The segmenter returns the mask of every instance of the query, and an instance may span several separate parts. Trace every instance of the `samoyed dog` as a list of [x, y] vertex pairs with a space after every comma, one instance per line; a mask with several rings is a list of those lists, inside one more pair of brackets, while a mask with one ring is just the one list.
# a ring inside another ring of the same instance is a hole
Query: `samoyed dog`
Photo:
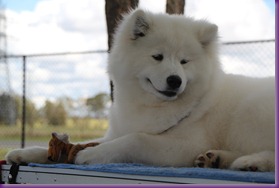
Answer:
[[[108, 68], [109, 75], [114, 85], [114, 100], [110, 110], [109, 122], [110, 126], [105, 136], [97, 141], [102, 143], [95, 147], [91, 147], [79, 152], [75, 159], [75, 164], [118, 163], [140, 163], [159, 166], [219, 168], [254, 171], [275, 171], [275, 85], [274, 78], [251, 78], [242, 76], [226, 74], [221, 70], [218, 54], [218, 26], [203, 20], [196, 20], [180, 15], [155, 14], [138, 9], [124, 17], [117, 30], [114, 39], [114, 43], [109, 57]], [[47, 148], [32, 147], [23, 149], [17, 149], [7, 153], [6, 158], [9, 163], [33, 162], [48, 163], [47, 154]]]

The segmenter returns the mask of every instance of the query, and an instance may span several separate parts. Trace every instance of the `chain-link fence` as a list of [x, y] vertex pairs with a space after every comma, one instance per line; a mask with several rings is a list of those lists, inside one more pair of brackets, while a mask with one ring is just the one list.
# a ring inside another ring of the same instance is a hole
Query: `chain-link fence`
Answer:
[[247, 76], [259, 77], [274, 76], [275, 74], [275, 40], [259, 40], [261, 41], [256, 41], [234, 42], [230, 42], [224, 43], [221, 49], [221, 60], [225, 71], [230, 73], [246, 75]]
[[[67, 132], [73, 140], [79, 140], [102, 136], [107, 126], [105, 118], [109, 104], [108, 96], [110, 90], [108, 77], [106, 73], [106, 65], [107, 53], [104, 51], [91, 51], [93, 52], [46, 54], [41, 54], [26, 56], [9, 56], [0, 58], [0, 141], [1, 145], [0, 152], [1, 159], [8, 149], [33, 145], [39, 145], [46, 146], [50, 137], [51, 132]], [[267, 40], [263, 41], [223, 43], [220, 50], [222, 64], [225, 71], [229, 73], [240, 74], [250, 76], [262, 77], [275, 75], [275, 40]]]

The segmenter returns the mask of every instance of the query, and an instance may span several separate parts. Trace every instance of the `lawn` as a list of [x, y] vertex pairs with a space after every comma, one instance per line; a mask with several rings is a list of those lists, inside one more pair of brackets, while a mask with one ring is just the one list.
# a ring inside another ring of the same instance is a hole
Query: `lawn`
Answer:
[[[75, 142], [93, 139], [95, 138], [102, 137], [107, 129], [108, 125], [107, 120], [103, 119], [94, 119], [84, 118], [82, 119], [68, 119], [66, 125], [56, 126], [52, 126], [38, 121], [32, 126], [26, 125], [25, 141], [26, 145], [46, 145], [47, 147], [48, 142], [51, 137], [51, 132], [66, 133], [69, 135], [71, 142]], [[10, 150], [21, 146], [21, 136], [22, 128], [20, 123], [17, 123], [17, 125], [11, 126], [4, 125], [0, 125], [0, 159], [4, 159], [5, 154]]]

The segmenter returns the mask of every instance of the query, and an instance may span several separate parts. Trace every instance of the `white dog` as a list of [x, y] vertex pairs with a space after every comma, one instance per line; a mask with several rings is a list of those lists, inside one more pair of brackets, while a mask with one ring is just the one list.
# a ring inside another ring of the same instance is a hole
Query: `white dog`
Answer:
[[[196, 20], [179, 15], [154, 14], [140, 10], [136, 10], [125, 16], [116, 33], [113, 47], [109, 58], [108, 73], [115, 86], [113, 103], [110, 110], [109, 129], [104, 138], [97, 140], [102, 143], [96, 147], [84, 149], [78, 153], [75, 162], [77, 164], [112, 163], [119, 162], [131, 162], [162, 166], [189, 167], [194, 166], [259, 171], [274, 171], [275, 161], [275, 114], [274, 110], [275, 92], [274, 78], [250, 78], [242, 76], [228, 75], [221, 70], [218, 55], [218, 41], [217, 26], [204, 20]], [[7, 154], [6, 158], [8, 162], [32, 162], [47, 163], [47, 148], [32, 147], [14, 150]]]

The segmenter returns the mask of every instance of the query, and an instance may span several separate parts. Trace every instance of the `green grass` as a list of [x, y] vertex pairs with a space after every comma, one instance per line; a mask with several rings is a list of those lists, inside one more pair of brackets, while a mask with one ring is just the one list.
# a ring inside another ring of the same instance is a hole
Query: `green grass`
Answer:
[[[51, 132], [64, 133], [68, 133], [71, 142], [83, 141], [92, 139], [102, 137], [107, 129], [108, 125], [107, 120], [101, 119], [94, 119], [84, 118], [82, 119], [68, 119], [66, 125], [60, 126], [52, 126], [38, 121], [32, 126], [26, 124], [26, 131], [25, 138], [26, 142], [30, 142], [35, 143], [37, 142], [46, 143], [46, 146], [51, 136]], [[0, 160], [3, 159], [7, 151], [20, 147], [21, 140], [21, 136], [22, 128], [20, 123], [16, 123], [18, 124], [13, 126], [1, 125], [0, 123]], [[18, 143], [17, 146], [10, 146], [9, 143]]]
[[4, 159], [4, 157], [6, 154], [10, 149], [6, 148], [1, 149], [3, 148], [1, 148], [0, 151], [0, 160]]

